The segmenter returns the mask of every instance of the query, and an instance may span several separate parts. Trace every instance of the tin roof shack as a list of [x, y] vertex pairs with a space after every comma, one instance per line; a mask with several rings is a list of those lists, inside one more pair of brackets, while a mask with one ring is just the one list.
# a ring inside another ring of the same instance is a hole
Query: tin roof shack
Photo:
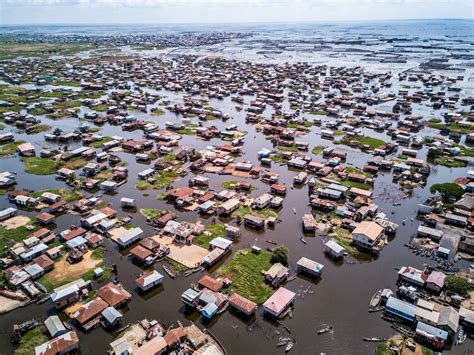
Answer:
[[264, 272], [265, 280], [269, 283], [274, 287], [278, 287], [280, 285], [288, 278], [289, 274], [289, 269], [280, 263], [274, 263], [270, 268], [270, 269]]
[[446, 275], [443, 273], [439, 271], [432, 271], [431, 273], [426, 280], [426, 288], [431, 291], [437, 294], [439, 294], [443, 288], [444, 286], [444, 282]]
[[285, 310], [293, 304], [296, 297], [295, 293], [283, 287], [279, 287], [273, 294], [263, 305], [264, 310], [265, 314], [273, 317], [278, 318], [285, 312]]
[[35, 355], [52, 355], [73, 353], [79, 349], [79, 339], [75, 331], [70, 331], [60, 335], [40, 345], [35, 348]]
[[101, 316], [103, 320], [103, 323], [106, 328], [111, 329], [117, 326], [122, 322], [123, 316], [120, 312], [113, 307], [110, 306], [105, 309], [101, 312]]
[[100, 183], [100, 190], [106, 193], [116, 193], [118, 188], [118, 184], [116, 182], [112, 181], [104, 181]]
[[297, 270], [299, 273], [306, 274], [310, 276], [315, 278], [319, 278], [321, 276], [322, 270], [325, 266], [313, 260], [303, 257], [297, 262]]
[[382, 240], [383, 234], [383, 228], [378, 224], [374, 222], [368, 221], [364, 221], [359, 223], [352, 233], [352, 242], [356, 245], [376, 254], [377, 254], [383, 246], [384, 241]]
[[67, 332], [67, 331], [64, 325], [57, 315], [55, 315], [48, 317], [44, 322], [44, 324], [47, 329], [49, 333], [53, 338], [58, 336]]
[[244, 217], [244, 223], [245, 225], [256, 229], [260, 229], [264, 227], [265, 223], [265, 219], [263, 218], [248, 214], [247, 213]]
[[252, 207], [256, 209], [261, 209], [265, 208], [269, 206], [271, 201], [273, 198], [272, 194], [264, 193], [263, 194], [259, 196], [253, 200]]
[[140, 292], [146, 292], [154, 288], [159, 285], [161, 285], [164, 277], [159, 272], [155, 270], [150, 271], [143, 274], [135, 280], [135, 282]]
[[105, 301], [110, 306], [117, 308], [119, 308], [123, 306], [131, 300], [131, 294], [120, 284], [117, 285], [112, 283], [108, 283], [97, 290], [97, 295]]
[[129, 230], [128, 230], [119, 236], [116, 240], [116, 241], [119, 245], [120, 248], [125, 248], [133, 244], [139, 240], [143, 237], [143, 231], [140, 227], [136, 227]]
[[17, 150], [21, 156], [28, 157], [36, 156], [35, 155], [35, 150], [34, 145], [28, 142], [26, 143], [24, 143], [17, 146]]
[[199, 300], [200, 292], [196, 291], [190, 288], [188, 289], [182, 293], [181, 298], [181, 299], [185, 306], [194, 309], [197, 307]]
[[417, 235], [421, 237], [427, 237], [433, 240], [434, 241], [439, 242], [443, 236], [443, 231], [433, 228], [421, 225], [420, 224], [417, 231]]
[[240, 229], [240, 228], [226, 224], [225, 227], [225, 237], [230, 240], [235, 240], [239, 239], [241, 234]]
[[231, 198], [219, 205], [217, 211], [218, 215], [222, 216], [226, 216], [230, 214], [239, 208], [241, 204], [239, 200], [236, 198]]
[[79, 279], [59, 287], [54, 290], [50, 297], [56, 308], [62, 308], [79, 300], [81, 296], [90, 286], [90, 282], [86, 282], [82, 279]]
[[398, 277], [402, 280], [412, 284], [416, 286], [423, 287], [425, 284], [425, 282], [428, 277], [428, 275], [417, 269], [409, 266], [408, 267], [404, 266], [403, 265], [398, 272]]
[[414, 324], [416, 320], [416, 306], [410, 303], [403, 301], [392, 296], [388, 298], [386, 305], [385, 312], [391, 315], [393, 315], [406, 321], [412, 324]]
[[2, 221], [17, 215], [17, 209], [15, 208], [10, 207], [5, 209], [4, 209], [0, 211], [0, 221]]
[[72, 313], [72, 316], [86, 331], [90, 329], [91, 326], [96, 325], [97, 319], [99, 319], [101, 312], [109, 306], [102, 298], [98, 297], [80, 306], [77, 310]]
[[345, 253], [345, 249], [333, 240], [328, 240], [324, 245], [324, 253], [325, 253], [331, 256], [332, 258], [337, 259], [343, 258], [343, 257]]
[[242, 314], [247, 317], [250, 317], [254, 315], [257, 307], [257, 304], [240, 295], [236, 293], [234, 293], [228, 298], [229, 305], [231, 309], [240, 314]]

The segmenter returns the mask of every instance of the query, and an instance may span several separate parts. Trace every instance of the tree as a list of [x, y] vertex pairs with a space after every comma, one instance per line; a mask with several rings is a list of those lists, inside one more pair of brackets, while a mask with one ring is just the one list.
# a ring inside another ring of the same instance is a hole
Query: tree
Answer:
[[473, 290], [474, 288], [467, 279], [464, 278], [459, 276], [454, 275], [450, 275], [446, 277], [445, 282], [446, 289], [454, 293], [462, 295], [465, 295], [469, 293], [469, 291]]
[[270, 261], [272, 264], [279, 263], [286, 265], [288, 264], [288, 249], [284, 246], [278, 246], [273, 250], [272, 255]]
[[430, 187], [430, 192], [432, 193], [439, 192], [443, 198], [444, 201], [458, 200], [462, 197], [464, 193], [464, 189], [459, 185], [455, 183], [444, 183], [440, 184], [435, 184]]

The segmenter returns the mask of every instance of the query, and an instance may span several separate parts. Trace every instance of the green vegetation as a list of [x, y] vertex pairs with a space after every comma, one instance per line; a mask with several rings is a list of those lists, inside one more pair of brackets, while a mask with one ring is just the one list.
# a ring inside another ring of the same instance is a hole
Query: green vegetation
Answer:
[[376, 352], [377, 355], [390, 355], [391, 353], [388, 347], [387, 343], [383, 342], [377, 345]]
[[40, 107], [37, 107], [27, 112], [30, 114], [39, 116], [37, 115], [43, 115], [47, 113], [47, 112], [44, 108]]
[[182, 135], [196, 135], [196, 130], [191, 128], [186, 127], [186, 128], [178, 130], [177, 133], [178, 133]]
[[165, 114], [166, 113], [162, 110], [158, 108], [155, 110], [150, 112], [150, 115], [155, 116], [160, 116]]
[[48, 131], [52, 129], [52, 126], [44, 124], [38, 124], [40, 125], [35, 125], [33, 129], [28, 132], [30, 134], [37, 134], [39, 133]]
[[471, 148], [460, 145], [459, 147], [461, 150], [461, 155], [464, 156], [470, 157], [474, 157], [474, 148]]
[[346, 132], [342, 130], [335, 130], [334, 133], [334, 135], [344, 135]]
[[79, 81], [66, 81], [56, 80], [50, 85], [57, 86], [64, 86], [75, 87], [79, 87], [81, 86], [81, 82]]
[[160, 209], [141, 208], [140, 210], [139, 210], [142, 215], [149, 219], [153, 219], [158, 218], [161, 214], [162, 210]]
[[68, 189], [46, 189], [44, 190], [39, 190], [34, 192], [29, 195], [32, 197], [37, 198], [41, 197], [42, 193], [49, 192], [62, 196], [63, 198], [66, 202], [70, 202], [78, 200], [84, 196], [79, 192]]
[[175, 172], [171, 171], [163, 171], [152, 177], [156, 180], [154, 182], [150, 182], [147, 180], [137, 180], [136, 184], [136, 188], [140, 190], [155, 189], [160, 189], [167, 186], [173, 182], [173, 181], [180, 175]]
[[271, 156], [270, 154], [270, 159], [275, 162], [283, 162], [287, 160], [280, 154], [272, 154]]
[[320, 111], [315, 111], [309, 112], [313, 115], [327, 115], [327, 112], [324, 110], [318, 110]]
[[166, 192], [162, 192], [156, 196], [156, 199], [160, 201], [164, 201], [166, 198], [167, 194]]
[[329, 235], [340, 245], [350, 254], [356, 254], [358, 253], [357, 249], [352, 246], [352, 236], [350, 232], [342, 228], [338, 227], [336, 227], [334, 231]]
[[[36, 227], [31, 230], [27, 230], [26, 225], [20, 226], [16, 228], [8, 229], [0, 225], [0, 252], [12, 246], [16, 243], [22, 241], [37, 228]], [[30, 223], [26, 224], [34, 225], [34, 220], [30, 218]]]
[[287, 247], [280, 245], [275, 248], [272, 252], [272, 253], [270, 261], [272, 264], [279, 263], [283, 264], [284, 265], [288, 265], [288, 256], [289, 252]]
[[309, 128], [313, 126], [312, 122], [306, 121], [300, 124], [300, 123], [291, 122], [287, 124], [287, 127], [290, 128], [296, 128], [302, 126]]
[[275, 147], [279, 150], [285, 151], [296, 152], [298, 150], [296, 146], [297, 145], [288, 146], [284, 146], [279, 145], [279, 146]]
[[[235, 190], [236, 189], [236, 185], [239, 184], [239, 181], [225, 181], [227, 182], [223, 182], [222, 185], [223, 188], [231, 190]], [[251, 185], [250, 188], [250, 190], [254, 190], [256, 189], [255, 186]]]
[[62, 167], [74, 170], [84, 167], [88, 162], [86, 159], [78, 157], [76, 157], [66, 161], [62, 161], [60, 162], [61, 166]]
[[343, 138], [341, 141], [342, 144], [347, 144], [345, 145], [360, 147], [367, 145], [372, 150], [384, 145], [385, 143], [383, 140], [371, 137], [362, 136], [364, 137], [357, 136], [359, 137]]
[[35, 348], [40, 345], [48, 341], [49, 340], [47, 334], [46, 328], [44, 326], [40, 326], [31, 330], [30, 330], [23, 335], [21, 339], [18, 347], [15, 351], [15, 355], [30, 355], [35, 353]]
[[264, 277], [261, 273], [262, 270], [268, 270], [271, 266], [271, 253], [265, 251], [261, 251], [260, 254], [253, 254], [250, 249], [245, 248], [238, 251], [234, 256], [232, 260], [218, 271], [219, 275], [225, 276], [232, 280], [231, 288], [230, 292], [235, 292], [259, 304], [263, 304], [271, 295], [273, 293], [273, 289], [264, 283]]
[[318, 155], [322, 153], [325, 147], [323, 146], [316, 146], [312, 149], [312, 153], [316, 155]]
[[90, 146], [97, 149], [102, 147], [104, 143], [110, 142], [112, 139], [113, 138], [106, 136], [108, 137], [104, 137], [100, 140], [94, 142], [90, 144]]
[[274, 211], [268, 208], [266, 208], [259, 210], [255, 210], [250, 207], [242, 206], [241, 206], [230, 215], [234, 218], [240, 217], [242, 219], [247, 214], [249, 214], [263, 218], [273, 217], [277, 218], [278, 214]]
[[293, 110], [297, 110], [301, 109], [301, 106], [297, 105], [293, 105], [289, 107]]
[[92, 109], [96, 111], [106, 111], [108, 107], [108, 105], [106, 104], [99, 104], [97, 105], [91, 106], [91, 110]]
[[14, 43], [2, 43], [0, 46], [0, 60], [17, 58], [18, 57], [44, 57], [52, 55], [71, 55], [91, 48], [91, 45], [81, 44], [60, 44], [38, 43], [30, 43], [26, 44]]
[[350, 188], [353, 187], [354, 187], [366, 190], [371, 190], [372, 188], [370, 184], [355, 181], [347, 180], [343, 181], [342, 180], [342, 185], [343, 185]]
[[0, 156], [5, 156], [14, 155], [16, 152], [17, 147], [22, 144], [26, 142], [21, 140], [19, 141], [12, 142], [2, 145], [0, 145]]
[[212, 224], [206, 227], [207, 231], [204, 233], [194, 238], [194, 243], [204, 248], [208, 249], [210, 241], [217, 237], [224, 237], [225, 235], [225, 226], [222, 224]]
[[96, 260], [103, 260], [104, 258], [105, 252], [105, 248], [101, 247], [98, 247], [92, 251], [91, 257]]
[[207, 121], [215, 120], [216, 118], [214, 115], [210, 114], [208, 114], [205, 119]]
[[463, 161], [450, 158], [446, 156], [440, 156], [435, 159], [435, 163], [440, 165], [452, 168], [457, 168], [466, 166], [467, 163]]
[[22, 160], [25, 166], [25, 172], [30, 174], [39, 175], [50, 175], [56, 173], [61, 166], [59, 162], [55, 160], [50, 158], [28, 157], [24, 157], [20, 159]]
[[439, 192], [443, 198], [443, 200], [448, 202], [452, 200], [458, 200], [462, 197], [464, 193], [464, 189], [459, 185], [455, 183], [443, 183], [439, 184], [435, 184], [430, 187], [430, 192], [432, 193]]
[[71, 100], [67, 101], [55, 101], [53, 105], [56, 110], [63, 110], [71, 108], [73, 108], [81, 106], [81, 102], [78, 100]]
[[429, 127], [440, 130], [444, 128], [449, 128], [451, 133], [458, 133], [464, 135], [466, 135], [474, 132], [474, 128], [471, 126], [464, 126], [458, 123], [453, 123], [447, 124], [443, 122], [437, 123], [432, 120], [430, 120], [428, 124]]
[[448, 290], [452, 292], [456, 293], [460, 295], [467, 295], [470, 291], [474, 290], [474, 286], [465, 278], [460, 276], [452, 275], [448, 275], [445, 280], [445, 285], [447, 289]]
[[166, 261], [175, 271], [180, 272], [184, 272], [188, 270], [189, 268], [182, 264], [168, 257], [165, 258]]

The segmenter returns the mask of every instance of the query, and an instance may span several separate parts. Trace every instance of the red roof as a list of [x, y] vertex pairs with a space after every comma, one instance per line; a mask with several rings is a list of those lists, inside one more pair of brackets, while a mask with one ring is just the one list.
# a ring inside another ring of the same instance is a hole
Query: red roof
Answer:
[[207, 275], [204, 275], [198, 282], [198, 283], [201, 287], [206, 288], [210, 290], [216, 292], [223, 288], [223, 283]]
[[139, 259], [144, 260], [148, 257], [152, 255], [152, 252], [149, 250], [140, 245], [136, 245], [133, 249], [130, 250], [130, 254], [135, 257]]
[[75, 331], [70, 331], [50, 340], [35, 348], [36, 354], [39, 355], [54, 355], [67, 352], [74, 349], [78, 345], [79, 341], [78, 337]]
[[293, 301], [295, 297], [295, 293], [283, 287], [279, 287], [275, 292], [263, 305], [265, 308], [278, 315]]
[[233, 293], [229, 298], [229, 304], [235, 308], [239, 310], [243, 311], [247, 314], [249, 314], [253, 312], [257, 306], [257, 304], [240, 295], [236, 293]]
[[102, 312], [108, 305], [102, 298], [98, 297], [83, 305], [73, 314], [75, 319], [81, 324], [83, 324], [87, 322]]
[[97, 290], [97, 295], [107, 303], [111, 306], [115, 306], [129, 300], [131, 296], [121, 285], [117, 285], [110, 283], [104, 286], [103, 286]]

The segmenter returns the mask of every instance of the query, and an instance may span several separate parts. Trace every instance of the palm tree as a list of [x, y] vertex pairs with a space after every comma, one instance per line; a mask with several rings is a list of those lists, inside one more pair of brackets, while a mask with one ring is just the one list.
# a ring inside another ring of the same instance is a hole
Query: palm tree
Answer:
[[59, 128], [55, 128], [53, 131], [53, 135], [58, 136], [62, 135], [63, 134], [63, 130]]

